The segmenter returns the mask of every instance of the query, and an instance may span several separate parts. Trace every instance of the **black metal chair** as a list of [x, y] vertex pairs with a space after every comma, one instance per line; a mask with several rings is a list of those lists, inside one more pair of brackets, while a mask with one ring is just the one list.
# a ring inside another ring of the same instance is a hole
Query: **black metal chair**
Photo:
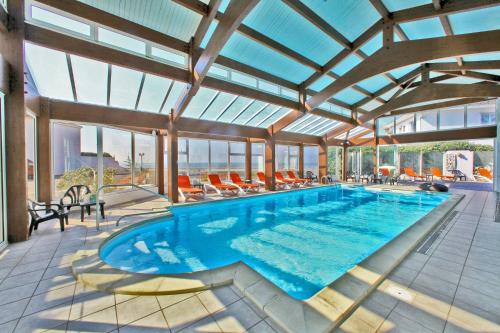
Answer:
[[54, 219], [59, 219], [60, 223], [61, 232], [64, 231], [64, 220], [68, 225], [68, 209], [64, 207], [59, 204], [46, 204], [28, 200], [28, 211], [30, 215], [31, 219], [29, 229], [29, 234], [30, 236], [33, 230], [37, 230], [40, 223]]
[[[90, 214], [90, 207], [96, 205], [95, 201], [90, 200], [84, 196], [91, 194], [90, 188], [86, 185], [73, 185], [67, 190], [63, 196], [60, 201], [61, 206], [68, 209], [68, 211], [73, 207], [80, 207], [81, 213], [81, 222], [85, 221], [84, 220], [84, 216], [85, 210], [89, 216]], [[105, 217], [104, 212], [104, 208], [105, 202], [102, 200], [99, 201], [101, 215], [104, 220]], [[69, 202], [65, 199], [69, 198]]]
[[304, 177], [312, 182], [314, 181], [318, 182], [318, 177], [311, 171], [306, 171], [306, 177]]

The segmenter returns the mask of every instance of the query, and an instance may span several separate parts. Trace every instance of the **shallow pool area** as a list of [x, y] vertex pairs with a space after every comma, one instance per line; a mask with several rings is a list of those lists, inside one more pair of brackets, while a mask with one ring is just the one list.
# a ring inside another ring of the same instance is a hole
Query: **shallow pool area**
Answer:
[[293, 297], [299, 299], [307, 299], [338, 278], [348, 270], [383, 246], [448, 198], [448, 194], [435, 194], [420, 192], [391, 192], [372, 190], [363, 187], [335, 186], [292, 191], [218, 202], [173, 207], [174, 217], [155, 220], [129, 229], [115, 236], [102, 245], [100, 257], [113, 267], [132, 272], [159, 274], [171, 274], [201, 271], [221, 267], [241, 260]]

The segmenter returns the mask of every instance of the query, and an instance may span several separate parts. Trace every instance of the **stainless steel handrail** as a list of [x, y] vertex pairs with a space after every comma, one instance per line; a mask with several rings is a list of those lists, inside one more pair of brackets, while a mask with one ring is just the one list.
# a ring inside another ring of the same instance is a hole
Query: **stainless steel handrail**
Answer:
[[[135, 184], [110, 184], [108, 185], [104, 185], [100, 187], [97, 191], [96, 196], [96, 229], [99, 230], [100, 226], [100, 207], [99, 203], [100, 199], [99, 197], [102, 190], [106, 188], [121, 187], [130, 187], [145, 191], [154, 195], [155, 196], [166, 199], [170, 206], [165, 207], [165, 212], [169, 212], [171, 207], [174, 206], [167, 196], [163, 195], [142, 187]], [[116, 225], [118, 226], [120, 220], [124, 218], [129, 216], [133, 216], [153, 214], [157, 214], [159, 212], [147, 212], [145, 213], [138, 213], [123, 215], [117, 220]]]

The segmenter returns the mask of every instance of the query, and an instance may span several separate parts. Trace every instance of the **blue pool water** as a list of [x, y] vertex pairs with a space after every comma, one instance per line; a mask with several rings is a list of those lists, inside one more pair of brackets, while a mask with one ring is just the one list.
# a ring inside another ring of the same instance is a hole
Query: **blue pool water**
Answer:
[[103, 247], [100, 254], [103, 260], [112, 266], [129, 271], [154, 274], [191, 272], [220, 267], [241, 260], [263, 275], [290, 295], [299, 299], [305, 299], [310, 297], [399, 234], [445, 200], [448, 195], [444, 194], [379, 192], [358, 187], [324, 187], [313, 189], [286, 192], [263, 196], [173, 208], [174, 217], [161, 219], [131, 229], [109, 240]]

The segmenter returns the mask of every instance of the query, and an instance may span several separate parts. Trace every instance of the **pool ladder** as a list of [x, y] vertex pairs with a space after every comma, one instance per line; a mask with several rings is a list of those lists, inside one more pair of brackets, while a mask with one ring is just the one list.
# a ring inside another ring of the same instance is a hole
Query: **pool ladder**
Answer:
[[[144, 191], [149, 193], [157, 197], [166, 199], [169, 205], [164, 208], [166, 216], [172, 216], [171, 208], [173, 205], [167, 196], [163, 195], [142, 187], [135, 184], [112, 184], [106, 185], [99, 187], [96, 194], [96, 203], [98, 203], [100, 199], [100, 195], [103, 190], [107, 188], [126, 187], [130, 187]], [[145, 215], [159, 214], [162, 211], [153, 211], [149, 212], [146, 212], [127, 214], [119, 217], [116, 222], [116, 226], [118, 226], [120, 221], [127, 217]], [[101, 218], [100, 209], [100, 205], [96, 204], [96, 229], [100, 231], [100, 222]]]

